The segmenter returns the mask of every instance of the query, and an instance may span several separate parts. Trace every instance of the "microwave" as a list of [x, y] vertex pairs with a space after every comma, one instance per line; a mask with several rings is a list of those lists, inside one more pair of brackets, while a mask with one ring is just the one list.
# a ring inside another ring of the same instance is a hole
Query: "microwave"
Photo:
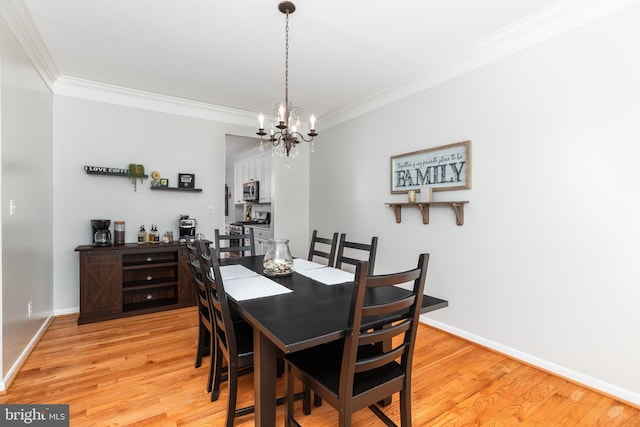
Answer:
[[259, 181], [251, 181], [243, 184], [243, 201], [250, 202], [259, 202]]

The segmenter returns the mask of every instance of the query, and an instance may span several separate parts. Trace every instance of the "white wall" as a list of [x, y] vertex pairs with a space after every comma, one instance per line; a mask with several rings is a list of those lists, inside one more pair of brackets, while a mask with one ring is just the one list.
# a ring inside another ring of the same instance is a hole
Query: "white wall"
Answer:
[[[431, 252], [426, 293], [448, 299], [450, 307], [425, 316], [436, 325], [628, 400], [640, 404], [640, 341], [637, 330], [640, 323], [639, 249], [640, 225], [636, 218], [638, 187], [637, 160], [640, 155], [640, 59], [637, 42], [640, 38], [640, 7], [633, 7], [426, 91], [323, 132], [311, 157], [310, 226], [326, 234], [337, 230], [364, 242], [372, 235], [379, 235], [377, 274], [414, 266], [420, 252]], [[407, 198], [389, 193], [389, 156], [466, 140], [472, 140], [472, 190], [433, 193], [435, 200], [467, 200], [464, 226], [457, 226], [450, 208], [431, 208], [430, 225], [423, 225], [418, 210], [402, 210], [402, 224], [396, 224], [391, 209], [383, 203]]]
[[276, 156], [273, 160], [273, 174], [272, 197], [274, 201], [272, 205], [274, 239], [288, 239], [291, 253], [295, 257], [307, 258], [309, 247], [309, 180], [310, 144], [301, 142], [295, 149], [297, 156], [291, 158]]
[[[178, 219], [181, 214], [187, 214], [198, 221], [196, 230], [213, 239], [214, 228], [224, 228], [225, 138], [226, 133], [242, 134], [250, 130], [214, 122], [64, 97], [54, 96], [54, 226], [54, 306], [57, 313], [78, 311], [79, 297], [78, 255], [73, 248], [92, 243], [90, 219], [104, 218], [113, 220], [123, 220], [126, 224], [126, 242], [136, 242], [138, 227], [143, 223], [148, 231], [151, 224], [157, 224], [161, 235], [170, 229], [178, 236]], [[127, 178], [93, 175], [87, 175], [83, 169], [85, 165], [126, 168], [130, 162], [143, 164], [148, 174], [156, 170], [169, 180], [169, 186], [176, 186], [178, 173], [195, 173], [195, 187], [203, 189], [202, 193], [194, 193], [150, 190], [150, 180], [145, 180], [135, 191]], [[213, 213], [208, 212], [209, 205], [213, 206]]]
[[[51, 148], [52, 128], [52, 95], [3, 19], [0, 17], [0, 128], [1, 164], [0, 171], [2, 187], [1, 202], [2, 235], [1, 254], [1, 305], [0, 318], [2, 325], [0, 352], [2, 356], [0, 390], [17, 370], [18, 360], [52, 312], [53, 302], [52, 279], [52, 152]], [[9, 212], [10, 199], [14, 201], [15, 209], [13, 216]], [[30, 300], [34, 309], [30, 318], [27, 309]]]

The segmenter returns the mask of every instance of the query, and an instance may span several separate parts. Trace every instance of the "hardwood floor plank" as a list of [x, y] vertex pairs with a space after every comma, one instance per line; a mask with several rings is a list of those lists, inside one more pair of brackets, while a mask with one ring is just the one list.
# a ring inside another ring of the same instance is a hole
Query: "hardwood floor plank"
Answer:
[[[77, 326], [77, 315], [62, 316], [55, 319], [34, 349], [6, 393], [0, 394], [0, 403], [69, 403], [72, 426], [165, 426], [198, 427], [223, 425], [226, 413], [227, 389], [224, 383], [218, 402], [211, 402], [205, 389], [208, 369], [208, 359], [198, 368], [194, 368], [197, 333], [197, 315], [195, 307]], [[640, 426], [640, 413], [638, 409], [480, 347], [442, 331], [421, 324], [419, 330], [414, 361], [412, 404], [414, 426], [511, 426]], [[337, 413], [326, 403], [306, 417], [302, 413], [301, 403], [297, 402], [295, 408], [296, 418], [306, 427], [337, 426]], [[253, 377], [246, 374], [239, 381], [238, 406], [253, 405]], [[353, 426], [364, 427], [382, 425], [369, 410], [355, 413]], [[393, 404], [383, 409], [392, 419], [400, 420], [396, 395]], [[253, 414], [236, 419], [236, 427], [254, 426]], [[278, 425], [283, 425], [283, 407], [276, 412]], [[278, 395], [284, 394], [281, 381], [278, 386]]]

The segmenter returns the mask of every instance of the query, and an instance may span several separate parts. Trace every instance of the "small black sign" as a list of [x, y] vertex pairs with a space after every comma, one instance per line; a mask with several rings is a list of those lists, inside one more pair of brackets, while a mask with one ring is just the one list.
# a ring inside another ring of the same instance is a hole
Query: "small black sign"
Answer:
[[179, 182], [179, 187], [184, 188], [195, 188], [195, 174], [188, 174], [180, 173], [179, 175], [178, 184]]

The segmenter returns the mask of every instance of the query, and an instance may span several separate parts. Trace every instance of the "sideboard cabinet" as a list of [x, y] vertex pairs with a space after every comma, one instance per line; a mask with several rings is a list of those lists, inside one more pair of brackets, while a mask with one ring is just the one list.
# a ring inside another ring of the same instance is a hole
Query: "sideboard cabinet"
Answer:
[[96, 247], [89, 245], [79, 246], [74, 250], [79, 253], [80, 279], [80, 312], [77, 324], [81, 324], [195, 305], [196, 301], [195, 288], [193, 283], [186, 245], [181, 243], [139, 245], [134, 244], [106, 247]]

